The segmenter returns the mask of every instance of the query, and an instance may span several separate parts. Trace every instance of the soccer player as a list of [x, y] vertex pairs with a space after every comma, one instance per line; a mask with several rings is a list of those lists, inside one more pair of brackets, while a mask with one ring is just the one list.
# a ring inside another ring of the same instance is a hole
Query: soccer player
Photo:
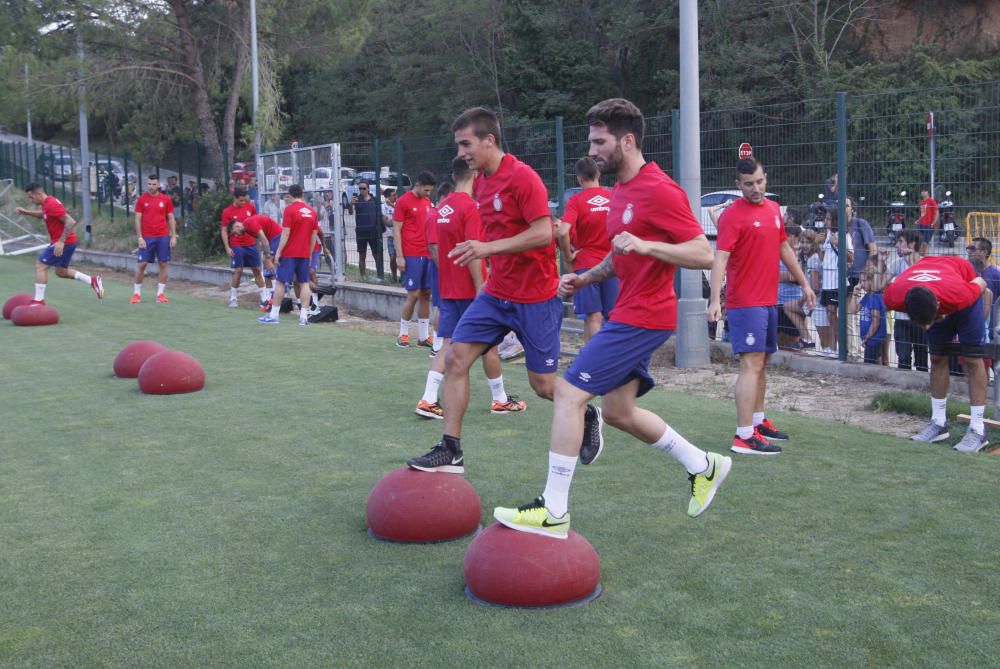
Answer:
[[[243, 221], [233, 220], [228, 224], [228, 233], [230, 237], [248, 236], [254, 239], [256, 245], [258, 241], [262, 244], [257, 253], [263, 256], [264, 276], [274, 277], [275, 267], [272, 259], [280, 241], [282, 226], [268, 216], [256, 214]], [[261, 301], [260, 310], [269, 310], [270, 287], [266, 285], [260, 288]]]
[[708, 321], [715, 322], [721, 318], [721, 292], [724, 275], [727, 287], [726, 303], [733, 353], [739, 357], [740, 365], [735, 388], [738, 427], [730, 449], [735, 453], [762, 455], [779, 455], [782, 449], [771, 441], [788, 440], [788, 435], [775, 427], [765, 416], [766, 366], [769, 356], [777, 350], [778, 309], [776, 305], [781, 260], [801, 287], [806, 307], [815, 306], [815, 295], [788, 241], [779, 206], [765, 197], [767, 178], [763, 165], [754, 157], [739, 160], [736, 166], [736, 184], [743, 196], [726, 209], [719, 220], [717, 245], [711, 273]]
[[241, 188], [234, 188], [232, 204], [224, 209], [221, 218], [221, 235], [224, 248], [231, 259], [230, 264], [233, 270], [230, 293], [229, 308], [238, 307], [238, 292], [244, 267], [251, 268], [260, 296], [261, 305], [266, 302], [265, 282], [261, 270], [261, 257], [257, 247], [257, 239], [245, 231], [235, 234], [231, 232], [233, 222], [244, 222], [257, 213], [245, 190]]
[[[442, 419], [445, 413], [438, 402], [439, 387], [444, 379], [445, 361], [454, 329], [462, 315], [479, 292], [486, 278], [486, 265], [484, 260], [473, 261], [462, 268], [449, 259], [448, 254], [459, 244], [470, 239], [479, 240], [481, 233], [481, 221], [472, 192], [476, 174], [462, 158], [454, 158], [452, 165], [452, 177], [455, 183], [455, 191], [440, 202], [434, 210], [438, 214], [431, 223], [435, 231], [427, 237], [436, 242], [429, 245], [432, 257], [440, 260], [439, 276], [440, 292], [440, 318], [435, 346], [440, 340], [442, 349], [433, 359], [427, 377], [424, 393], [415, 410], [416, 414], [425, 418]], [[493, 346], [483, 357], [483, 366], [492, 395], [491, 412], [495, 414], [515, 413], [526, 409], [526, 404], [506, 394], [497, 348]]]
[[[476, 107], [463, 112], [451, 125], [459, 156], [478, 172], [473, 188], [483, 228], [482, 240], [468, 239], [457, 244], [447, 258], [462, 267], [490, 257], [491, 270], [484, 285], [455, 327], [445, 361], [444, 436], [428, 454], [408, 460], [409, 467], [422, 471], [464, 473], [464, 457], [461, 445], [461, 427], [469, 399], [469, 370], [476, 359], [503, 340], [512, 329], [523, 343], [530, 386], [541, 397], [552, 400], [559, 357], [562, 303], [556, 293], [559, 282], [547, 191], [539, 175], [530, 167], [502, 149], [500, 124], [492, 111]], [[600, 423], [597, 417], [587, 426], [588, 446], [599, 452]]]
[[176, 246], [177, 238], [173, 204], [169, 196], [161, 192], [158, 175], [152, 174], [147, 179], [147, 191], [140, 196], [135, 205], [135, 227], [138, 243], [138, 262], [135, 274], [133, 295], [130, 304], [138, 304], [141, 300], [141, 289], [146, 266], [151, 262], [158, 262], [159, 272], [156, 300], [161, 303], [169, 303], [165, 290], [168, 279], [168, 267], [171, 256], [171, 249]]
[[[257, 319], [259, 323], [272, 324], [279, 323], [280, 306], [285, 293], [285, 283], [299, 282], [299, 298], [302, 305], [310, 304], [310, 262], [312, 249], [316, 243], [320, 228], [316, 211], [304, 201], [302, 187], [298, 184], [292, 184], [288, 190], [289, 202], [284, 211], [281, 237], [273, 258], [277, 268], [277, 281], [270, 313]], [[299, 313], [299, 325], [308, 325], [308, 310], [302, 307]]]
[[431, 290], [431, 304], [433, 315], [431, 322], [431, 334], [432, 346], [429, 356], [433, 358], [440, 352], [442, 344], [439, 337], [434, 336], [439, 325], [441, 302], [439, 271], [439, 257], [437, 249], [438, 244], [437, 231], [438, 209], [442, 201], [453, 192], [455, 186], [447, 181], [438, 186], [437, 197], [438, 204], [431, 207], [425, 219], [425, 238], [427, 243], [430, 260], [428, 267], [429, 282]]
[[[583, 190], [570, 198], [560, 222], [558, 240], [564, 258], [573, 263], [574, 272], [581, 274], [600, 263], [612, 249], [607, 235], [606, 222], [611, 191], [600, 186], [598, 168], [593, 159], [588, 156], [578, 160], [575, 165], [576, 178]], [[584, 344], [601, 328], [613, 308], [619, 291], [618, 279], [612, 276], [599, 283], [591, 284], [573, 293], [574, 310], [577, 317], [584, 319]]]
[[707, 509], [731, 468], [731, 458], [705, 452], [685, 440], [660, 417], [636, 405], [636, 400], [655, 385], [647, 369], [653, 352], [669, 339], [677, 323], [677, 299], [673, 286], [676, 267], [699, 269], [710, 267], [713, 253], [683, 190], [654, 163], [645, 161], [641, 149], [645, 121], [639, 109], [628, 100], [614, 98], [600, 102], [588, 111], [590, 155], [603, 173], [616, 175], [618, 182], [611, 195], [606, 228], [614, 251], [586, 273], [562, 275], [559, 294], [567, 297], [578, 289], [616, 275], [620, 282], [620, 293], [610, 319], [583, 348], [555, 387], [555, 403], [550, 441], [548, 477], [543, 493], [530, 503], [514, 508], [497, 507], [493, 513], [497, 521], [513, 529], [565, 540], [570, 529], [569, 490], [580, 450], [582, 419], [589, 399], [601, 395], [606, 422], [673, 456], [689, 473], [691, 493], [688, 515], [695, 518]]
[[44, 305], [48, 278], [48, 267], [53, 266], [58, 277], [77, 280], [90, 285], [100, 300], [104, 297], [103, 278], [99, 275], [90, 276], [69, 266], [78, 241], [74, 229], [77, 221], [66, 212], [62, 203], [56, 198], [47, 194], [40, 184], [32, 182], [26, 186], [25, 192], [32, 203], [41, 206], [41, 210], [31, 210], [20, 207], [16, 208], [17, 214], [43, 219], [50, 238], [51, 243], [38, 257], [35, 267], [35, 291], [32, 303]]
[[884, 290], [884, 300], [887, 308], [906, 312], [913, 324], [927, 332], [931, 362], [930, 374], [932, 419], [912, 440], [923, 442], [938, 442], [949, 438], [946, 416], [947, 395], [950, 383], [948, 345], [957, 336], [962, 349], [969, 388], [971, 421], [966, 433], [953, 449], [962, 452], [978, 452], [988, 445], [983, 418], [987, 391], [988, 375], [981, 359], [987, 356], [980, 345], [984, 342], [985, 325], [984, 294], [989, 299], [989, 291], [985, 280], [977, 275], [969, 260], [953, 257], [926, 257], [904, 270]]
[[409, 324], [416, 306], [418, 317], [418, 345], [428, 347], [433, 345], [429, 330], [430, 302], [431, 298], [428, 268], [430, 261], [425, 235], [425, 220], [431, 205], [429, 198], [436, 181], [432, 173], [424, 171], [419, 174], [414, 188], [397, 199], [393, 215], [393, 227], [394, 243], [397, 255], [397, 266], [402, 275], [403, 286], [408, 292], [402, 309], [399, 334], [395, 344], [400, 347], [409, 347]]

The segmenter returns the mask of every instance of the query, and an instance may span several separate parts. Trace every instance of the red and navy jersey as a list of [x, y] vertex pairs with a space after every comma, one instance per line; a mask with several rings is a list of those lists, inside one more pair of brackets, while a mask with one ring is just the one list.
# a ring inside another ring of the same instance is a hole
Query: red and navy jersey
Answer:
[[[624, 231], [644, 240], [677, 244], [689, 241], [704, 233], [691, 211], [686, 192], [653, 162], [648, 162], [627, 182], [617, 184], [612, 192], [607, 224], [609, 240]], [[613, 267], [619, 280], [620, 290], [615, 306], [610, 315], [611, 320], [641, 328], [663, 330], [675, 330], [677, 319], [677, 297], [674, 290], [675, 266], [650, 256], [630, 253], [613, 255]]]
[[731, 253], [726, 268], [726, 308], [769, 306], [777, 304], [777, 294], [780, 276], [780, 257], [781, 245], [787, 238], [778, 204], [766, 198], [762, 204], [755, 204], [744, 198], [740, 198], [727, 208], [719, 220], [718, 225], [717, 249]]
[[883, 295], [886, 307], [898, 311], [905, 311], [905, 295], [912, 287], [925, 287], [932, 291], [938, 300], [938, 316], [945, 316], [968, 307], [975, 303], [982, 294], [982, 288], [977, 284], [969, 283], [978, 276], [973, 266], [967, 259], [953, 256], [926, 257], [907, 268], [894, 279], [886, 288]]
[[265, 215], [257, 214], [246, 219], [243, 223], [246, 233], [256, 239], [259, 232], [263, 231], [269, 242], [281, 235], [282, 226], [271, 218]]
[[[227, 206], [223, 211], [221, 219], [221, 227], [226, 228], [233, 220], [243, 223], [256, 214], [256, 210], [252, 202], [247, 202], [246, 204], [237, 206], [233, 205]], [[241, 247], [252, 246], [256, 244], [256, 239], [247, 232], [239, 235], [231, 235], [229, 241], [231, 247]]]
[[[439, 284], [441, 297], [447, 299], [474, 299], [477, 292], [468, 266], [460, 267], [448, 255], [459, 243], [469, 240], [479, 240], [481, 236], [481, 220], [476, 203], [467, 193], [455, 192], [443, 200], [437, 209], [437, 215], [433, 223], [435, 229], [438, 246], [438, 260]], [[486, 260], [480, 260], [481, 276], [486, 277]]]
[[[61, 201], [50, 195], [42, 202], [42, 211], [46, 227], [52, 243], [59, 241], [65, 230], [65, 224], [62, 219], [67, 213]], [[68, 245], [77, 243], [78, 239], [74, 231], [71, 231], [64, 243]]]
[[431, 204], [428, 198], [418, 197], [411, 191], [399, 197], [396, 203], [392, 219], [401, 223], [400, 231], [403, 257], [429, 257], [424, 226]]
[[579, 271], [596, 267], [611, 251], [611, 245], [607, 233], [606, 223], [609, 206], [611, 191], [603, 187], [587, 188], [568, 199], [562, 221], [570, 225], [570, 240], [577, 253], [574, 263], [574, 270]]
[[312, 251], [311, 244], [313, 231], [320, 232], [318, 217], [314, 209], [303, 201], [295, 200], [288, 204], [283, 215], [283, 227], [291, 231], [280, 256], [291, 258], [310, 258]]
[[150, 238], [167, 236], [169, 232], [168, 223], [168, 215], [174, 213], [174, 208], [171, 198], [160, 191], [155, 197], [146, 192], [139, 197], [135, 205], [135, 212], [141, 215], [141, 236]]
[[[483, 228], [483, 241], [490, 242], [515, 236], [528, 229], [530, 223], [541, 218], [550, 219], [547, 190], [538, 174], [529, 166], [510, 154], [505, 154], [498, 169], [493, 175], [479, 174], [473, 187]], [[548, 300], [555, 296], [558, 285], [558, 275], [554, 239], [546, 245], [517, 253], [492, 255], [490, 259], [491, 270], [484, 291], [497, 298], [518, 303], [534, 303]]]

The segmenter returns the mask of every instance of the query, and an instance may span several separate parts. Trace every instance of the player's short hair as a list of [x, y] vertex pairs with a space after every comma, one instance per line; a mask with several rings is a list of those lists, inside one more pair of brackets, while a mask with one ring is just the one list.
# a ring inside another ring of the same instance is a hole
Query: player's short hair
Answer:
[[454, 120], [451, 127], [453, 133], [471, 126], [475, 136], [481, 140], [492, 134], [498, 147], [502, 145], [502, 137], [498, 117], [491, 111], [482, 107], [474, 107], [465, 111]]
[[148, 174], [147, 181], [159, 181], [159, 177], [157, 174], [153, 173], [149, 175]]
[[637, 145], [641, 146], [644, 135], [644, 117], [638, 107], [628, 100], [621, 98], [611, 98], [598, 103], [591, 107], [586, 114], [586, 119], [589, 126], [603, 126], [619, 140], [626, 134], [634, 134]]
[[417, 175], [416, 182], [417, 185], [432, 186], [437, 184], [436, 178], [432, 172], [426, 170], [421, 172]]
[[43, 186], [37, 182], [30, 182], [25, 188], [25, 192], [28, 193], [39, 192], [43, 192]]
[[762, 163], [754, 157], [752, 156], [747, 158], [743, 158], [738, 161], [736, 165], [736, 171], [737, 179], [739, 179], [741, 175], [751, 175], [755, 173], [758, 168], [763, 169]]
[[938, 304], [937, 298], [929, 288], [922, 286], [917, 286], [909, 289], [905, 296], [905, 309], [911, 320], [918, 326], [927, 326], [934, 322], [937, 316]]
[[465, 160], [461, 158], [454, 158], [451, 164], [451, 174], [456, 183], [468, 180], [472, 175], [473, 171]]
[[227, 223], [227, 235], [232, 235], [232, 231], [234, 226], [238, 223], [238, 221], [234, 219]]
[[303, 195], [303, 189], [301, 185], [297, 184], [291, 184], [288, 189], [288, 193], [291, 197], [296, 198], [301, 198]]
[[587, 155], [577, 160], [574, 165], [575, 175], [581, 179], [588, 181], [593, 181], [599, 178], [599, 171], [596, 162]]
[[234, 199], [248, 196], [247, 195], [247, 191], [243, 188], [238, 187], [233, 189], [233, 197]]
[[984, 247], [984, 249], [988, 255], [992, 255], [992, 242], [988, 238], [982, 237], [976, 237], [970, 240], [980, 246]]
[[437, 193], [438, 201], [446, 197], [451, 194], [454, 190], [454, 185], [450, 182], [445, 181], [441, 183], [438, 187]]

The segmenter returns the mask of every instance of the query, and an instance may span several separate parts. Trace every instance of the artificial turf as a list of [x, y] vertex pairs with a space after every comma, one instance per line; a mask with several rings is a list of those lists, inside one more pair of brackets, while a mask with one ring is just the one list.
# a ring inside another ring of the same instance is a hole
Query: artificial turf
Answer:
[[[689, 490], [685, 472], [668, 457], [608, 427], [606, 453], [592, 467], [578, 467], [571, 498], [573, 529], [587, 538], [601, 555], [603, 596], [586, 606], [538, 612], [478, 606], [463, 595], [462, 560], [470, 539], [436, 545], [404, 545], [375, 541], [366, 534], [365, 499], [380, 477], [433, 445], [442, 425], [412, 415], [429, 362], [424, 349], [396, 349], [391, 338], [336, 324], [262, 326], [254, 312], [174, 292], [168, 306], [149, 301], [129, 306], [130, 286], [110, 281], [100, 304], [82, 283], [51, 279], [47, 301], [62, 312], [58, 326], [24, 329], [0, 322], [0, 528], [0, 666], [575, 667], [691, 666], [695, 667], [996, 666], [1000, 663], [1000, 534], [996, 520], [1000, 458], [970, 456], [795, 413], [770, 416], [794, 437], [777, 458], [739, 457], [710, 511], [695, 521], [685, 515]], [[474, 369], [472, 401], [465, 425], [466, 477], [480, 493], [485, 524], [494, 506], [525, 503], [543, 488], [551, 406], [530, 395], [523, 364], [504, 367], [508, 389], [530, 403], [524, 415], [491, 416], [483, 374]], [[112, 361], [122, 345], [149, 338], [198, 357], [207, 374], [205, 390], [187, 395], [143, 396], [134, 380], [112, 378]], [[700, 446], [723, 451], [731, 438], [733, 404], [659, 389], [640, 400]], [[0, 257], [0, 297], [31, 290], [31, 261]]]

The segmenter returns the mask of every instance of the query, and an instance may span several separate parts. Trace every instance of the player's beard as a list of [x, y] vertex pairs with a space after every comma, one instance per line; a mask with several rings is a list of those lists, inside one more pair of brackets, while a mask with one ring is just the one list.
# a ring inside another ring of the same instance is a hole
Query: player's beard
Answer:
[[616, 143], [614, 150], [606, 159], [600, 159], [596, 161], [602, 174], [616, 174], [620, 166], [624, 160], [623, 152], [620, 143]]

